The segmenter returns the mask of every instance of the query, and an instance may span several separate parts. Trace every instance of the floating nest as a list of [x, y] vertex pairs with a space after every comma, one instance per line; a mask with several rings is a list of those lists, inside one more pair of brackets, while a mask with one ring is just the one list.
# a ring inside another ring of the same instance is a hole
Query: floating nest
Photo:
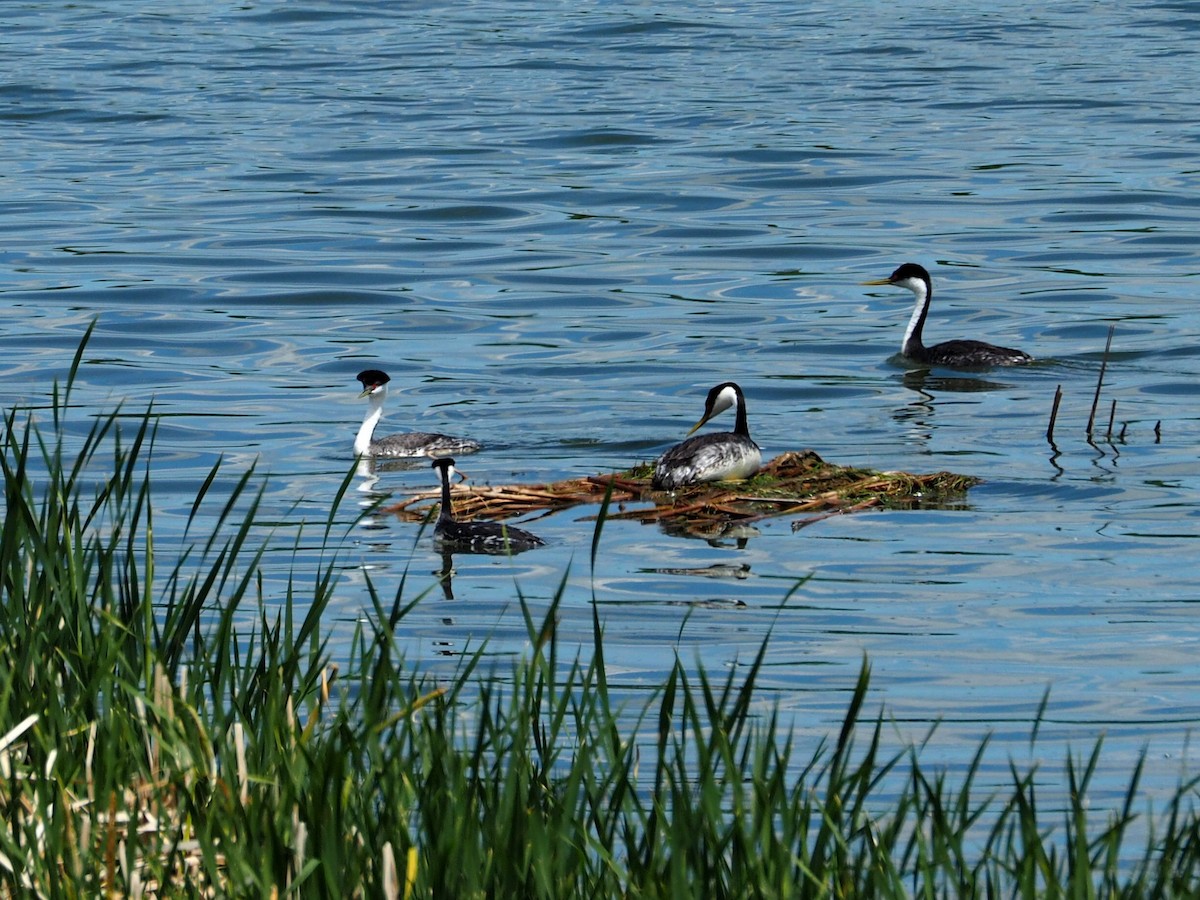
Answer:
[[[539, 513], [543, 514], [579, 505], [601, 503], [611, 490], [608, 518], [661, 524], [666, 529], [710, 538], [766, 518], [808, 513], [807, 517], [792, 522], [793, 531], [832, 515], [876, 507], [913, 508], [929, 502], [944, 502], [964, 494], [978, 479], [946, 472], [923, 475], [840, 466], [826, 462], [813, 451], [783, 453], [762, 467], [758, 474], [745, 482], [721, 482], [691, 485], [668, 492], [651, 487], [651, 465], [643, 465], [625, 472], [540, 484], [491, 486], [459, 485], [453, 491], [454, 516], [464, 521], [478, 518], [496, 520]], [[410, 521], [427, 519], [440, 499], [440, 489], [417, 494], [384, 510]]]

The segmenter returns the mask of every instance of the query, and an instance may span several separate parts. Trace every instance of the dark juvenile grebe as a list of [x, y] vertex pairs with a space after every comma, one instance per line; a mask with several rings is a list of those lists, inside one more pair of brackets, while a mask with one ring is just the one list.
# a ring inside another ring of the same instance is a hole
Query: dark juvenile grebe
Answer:
[[1006, 348], [975, 340], [953, 340], [926, 347], [922, 341], [923, 328], [929, 309], [932, 293], [931, 280], [926, 268], [914, 263], [905, 263], [896, 269], [888, 278], [864, 282], [865, 285], [893, 285], [906, 288], [915, 295], [916, 303], [906, 330], [901, 350], [903, 356], [918, 363], [963, 368], [976, 368], [1025, 364], [1032, 361], [1032, 357], [1020, 350]]
[[713, 433], [691, 437], [667, 450], [655, 463], [652, 483], [656, 489], [669, 489], [688, 484], [724, 480], [743, 480], [756, 474], [761, 464], [761, 451], [749, 435], [745, 402], [742, 390], [736, 383], [726, 382], [712, 388], [708, 393], [703, 417], [687, 434], [692, 434], [713, 417], [732, 406], [736, 408], [736, 422], [733, 432]]
[[481, 445], [474, 440], [452, 437], [443, 434], [416, 432], [386, 436], [377, 440], [372, 439], [373, 432], [382, 415], [390, 377], [382, 371], [373, 369], [362, 371], [356, 376], [364, 388], [359, 398], [370, 397], [370, 406], [353, 444], [356, 456], [380, 458], [398, 458], [470, 453], [481, 449]]
[[450, 485], [451, 479], [455, 471], [453, 458], [444, 457], [433, 460], [432, 467], [439, 472], [441, 480], [441, 501], [439, 515], [434, 529], [435, 541], [441, 548], [470, 553], [514, 554], [545, 545], [544, 541], [535, 535], [523, 529], [497, 522], [459, 522], [453, 517]]

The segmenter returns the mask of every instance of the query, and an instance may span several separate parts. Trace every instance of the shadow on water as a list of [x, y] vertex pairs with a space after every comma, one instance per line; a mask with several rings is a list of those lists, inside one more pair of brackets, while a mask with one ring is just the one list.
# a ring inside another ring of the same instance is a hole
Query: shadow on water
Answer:
[[675, 575], [718, 579], [731, 578], [743, 580], [752, 576], [750, 564], [746, 563], [737, 564], [721, 563], [716, 563], [703, 567], [683, 567], [643, 568], [638, 571], [648, 574]]
[[929, 400], [935, 399], [936, 393], [969, 393], [1010, 390], [1013, 386], [1008, 383], [964, 375], [935, 374], [928, 368], [907, 370], [901, 377], [901, 383], [908, 389], [924, 395]]
[[734, 521], [715, 522], [710, 525], [697, 525], [684, 520], [662, 519], [658, 525], [662, 533], [675, 537], [704, 541], [710, 546], [716, 548], [733, 548], [744, 551], [751, 539], [760, 536], [762, 532], [756, 527]]

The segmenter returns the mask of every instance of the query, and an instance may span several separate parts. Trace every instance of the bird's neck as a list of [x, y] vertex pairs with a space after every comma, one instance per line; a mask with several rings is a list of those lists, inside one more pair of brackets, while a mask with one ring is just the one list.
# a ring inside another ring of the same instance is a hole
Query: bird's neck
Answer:
[[451, 492], [449, 471], [443, 468], [439, 470], [441, 474], [442, 485], [441, 496], [441, 504], [438, 519], [440, 523], [450, 522], [454, 521], [452, 510]]
[[748, 422], [745, 399], [741, 396], [737, 405], [734, 432], [737, 435], [749, 438]]
[[369, 407], [355, 439], [354, 448], [356, 454], [361, 456], [369, 453], [374, 430], [382, 416], [384, 398], [381, 393], [369, 396]]
[[903, 355], [913, 358], [919, 357], [924, 350], [923, 339], [923, 328], [929, 308], [931, 296], [931, 289], [922, 282], [916, 282], [911, 289], [916, 298], [913, 311], [906, 329], [902, 346]]

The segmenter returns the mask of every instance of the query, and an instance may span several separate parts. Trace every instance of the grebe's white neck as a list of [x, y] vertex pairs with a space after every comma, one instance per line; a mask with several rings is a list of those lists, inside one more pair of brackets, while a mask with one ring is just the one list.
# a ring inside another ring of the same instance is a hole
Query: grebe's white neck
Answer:
[[923, 326], [928, 310], [930, 298], [930, 286], [925, 280], [915, 277], [910, 277], [894, 283], [911, 291], [915, 297], [915, 304], [903, 338], [902, 352], [908, 355], [922, 347], [922, 336]]
[[369, 394], [369, 407], [355, 439], [354, 448], [356, 455], [362, 456], [370, 454], [371, 440], [375, 429], [383, 414], [383, 406], [386, 395], [386, 386], [381, 386]]

